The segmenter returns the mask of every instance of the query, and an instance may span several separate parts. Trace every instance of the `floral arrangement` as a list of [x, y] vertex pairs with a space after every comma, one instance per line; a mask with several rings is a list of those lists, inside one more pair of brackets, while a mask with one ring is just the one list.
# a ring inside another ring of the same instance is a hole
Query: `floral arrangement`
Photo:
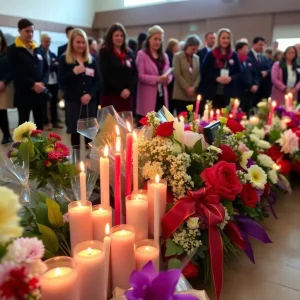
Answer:
[[37, 129], [35, 124], [31, 122], [25, 122], [25, 123], [16, 128], [13, 133], [13, 143], [12, 148], [8, 153], [8, 158], [12, 159], [15, 163], [21, 164], [25, 161], [29, 160], [29, 166], [30, 174], [29, 179], [38, 183], [37, 188], [45, 187], [49, 183], [53, 183], [53, 189], [66, 189], [71, 187], [70, 177], [76, 173], [75, 165], [67, 163], [70, 152], [67, 146], [62, 143], [59, 135], [55, 133], [49, 133], [48, 136], [44, 136], [42, 131]]
[[41, 296], [39, 288], [39, 277], [45, 270], [45, 266], [41, 259], [44, 255], [44, 247], [42, 242], [35, 237], [30, 238], [26, 237], [26, 238], [21, 237], [23, 229], [19, 224], [20, 220], [18, 214], [21, 207], [19, 203], [19, 197], [12, 191], [5, 187], [0, 187], [0, 195], [1, 199], [0, 204], [0, 230], [1, 234], [0, 239], [0, 299], [6, 300], [17, 299], [30, 299], [34, 300], [41, 299]]
[[192, 264], [188, 265], [189, 272], [194, 273], [190, 268], [203, 270], [206, 279], [212, 278], [218, 299], [222, 288], [222, 272], [224, 255], [243, 250], [254, 263], [254, 256], [248, 237], [253, 237], [265, 243], [271, 242], [264, 230], [256, 221], [263, 220], [265, 207], [270, 205], [262, 201], [264, 195], [269, 199], [270, 187], [277, 183], [277, 170], [274, 171], [272, 159], [261, 153], [271, 146], [267, 143], [260, 143], [255, 151], [247, 147], [247, 136], [244, 128], [237, 120], [220, 117], [221, 124], [213, 144], [208, 146], [202, 133], [202, 124], [195, 124], [192, 108], [188, 107], [185, 126], [165, 109], [157, 113], [153, 112], [147, 114], [142, 122], [152, 134], [151, 138], [146, 138], [147, 134], [139, 139], [139, 157], [144, 179], [152, 178], [158, 173], [168, 182], [168, 210], [162, 221], [162, 232], [166, 248], [165, 256], [170, 268], [181, 268], [182, 260], [188, 257], [192, 259]]

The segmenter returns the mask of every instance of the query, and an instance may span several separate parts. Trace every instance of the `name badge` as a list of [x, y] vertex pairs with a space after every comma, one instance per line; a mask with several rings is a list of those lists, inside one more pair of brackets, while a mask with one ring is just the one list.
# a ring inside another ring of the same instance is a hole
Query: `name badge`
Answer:
[[37, 54], [37, 58], [42, 61], [43, 59], [43, 57], [39, 54]]
[[223, 77], [228, 77], [229, 75], [229, 70], [227, 69], [221, 69], [220, 72], [220, 76]]
[[95, 70], [91, 68], [85, 68], [85, 75], [92, 77], [94, 77], [95, 73]]
[[125, 62], [127, 67], [130, 68], [131, 68], [131, 64], [130, 60], [126, 60]]

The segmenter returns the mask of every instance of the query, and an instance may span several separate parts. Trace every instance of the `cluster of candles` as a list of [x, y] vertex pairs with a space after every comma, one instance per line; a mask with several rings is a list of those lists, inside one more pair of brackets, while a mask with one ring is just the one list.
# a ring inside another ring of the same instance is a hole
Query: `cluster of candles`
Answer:
[[[114, 219], [112, 207], [110, 205], [109, 162], [108, 147], [104, 148], [104, 156], [100, 158], [101, 198], [101, 204], [93, 206], [86, 198], [86, 176], [83, 166], [80, 174], [81, 194], [82, 199], [69, 204], [68, 208], [72, 257], [56, 257], [46, 261], [47, 269], [41, 279], [42, 300], [54, 300], [67, 299], [78, 300], [85, 299], [106, 300], [113, 290], [117, 287], [127, 290], [130, 286], [129, 279], [132, 271], [139, 270], [151, 259], [159, 270], [159, 262], [160, 252], [159, 243], [161, 232], [161, 220], [166, 212], [167, 182], [158, 176], [154, 179], [148, 181], [148, 190], [138, 190], [138, 146], [137, 141], [127, 124], [128, 133], [126, 137], [126, 224], [121, 224], [121, 140], [120, 133], [117, 128], [115, 159], [115, 202]], [[132, 172], [133, 174], [133, 192], [132, 189]], [[150, 241], [149, 236], [155, 238]]]

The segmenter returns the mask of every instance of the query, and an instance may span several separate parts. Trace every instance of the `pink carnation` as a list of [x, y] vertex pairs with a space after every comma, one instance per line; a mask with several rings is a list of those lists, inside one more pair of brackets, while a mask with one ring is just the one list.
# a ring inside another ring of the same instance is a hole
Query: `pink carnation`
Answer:
[[61, 143], [57, 142], [55, 145], [55, 146], [54, 150], [49, 153], [48, 154], [48, 158], [51, 160], [58, 160], [67, 157], [70, 153], [68, 147]]
[[51, 139], [53, 139], [55, 141], [61, 141], [61, 136], [55, 133], [52, 132], [50, 133], [48, 138]]

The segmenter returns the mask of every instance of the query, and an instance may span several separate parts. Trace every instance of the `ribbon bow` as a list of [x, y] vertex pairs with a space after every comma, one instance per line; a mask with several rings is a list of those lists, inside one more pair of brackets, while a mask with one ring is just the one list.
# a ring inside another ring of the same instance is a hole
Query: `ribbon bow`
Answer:
[[181, 198], [164, 217], [162, 221], [162, 234], [165, 239], [169, 238], [180, 226], [187, 218], [195, 214], [203, 215], [207, 218], [208, 224], [208, 232], [211, 267], [217, 300], [219, 299], [223, 283], [223, 245], [221, 236], [217, 225], [223, 222], [225, 218], [225, 209], [220, 203], [220, 198], [214, 190], [212, 185], [207, 188], [204, 187], [196, 191], [192, 191], [188, 192], [188, 196]]

